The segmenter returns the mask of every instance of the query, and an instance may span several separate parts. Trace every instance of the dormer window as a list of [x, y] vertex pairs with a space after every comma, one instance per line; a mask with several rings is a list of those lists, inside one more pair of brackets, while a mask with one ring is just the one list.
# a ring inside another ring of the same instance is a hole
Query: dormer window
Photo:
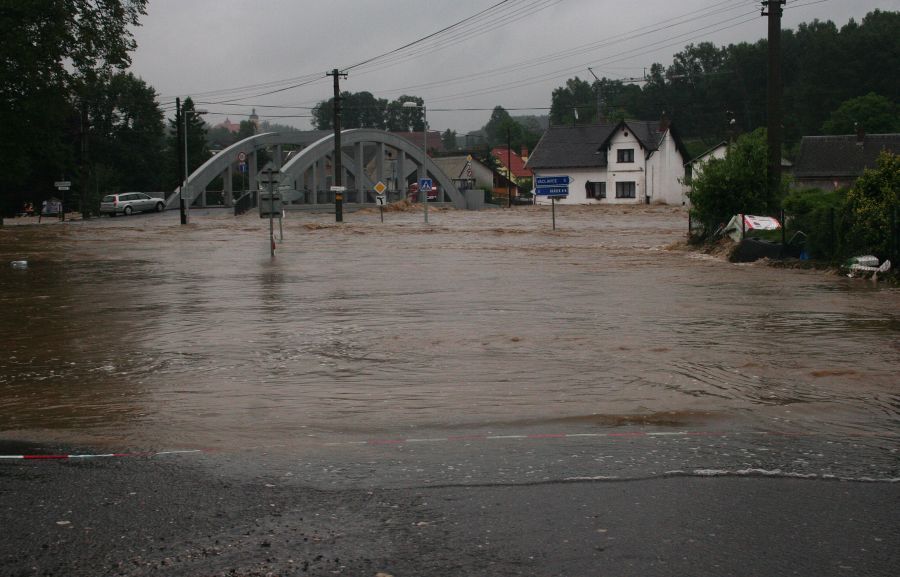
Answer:
[[634, 163], [634, 149], [617, 149], [617, 162], [622, 163]]

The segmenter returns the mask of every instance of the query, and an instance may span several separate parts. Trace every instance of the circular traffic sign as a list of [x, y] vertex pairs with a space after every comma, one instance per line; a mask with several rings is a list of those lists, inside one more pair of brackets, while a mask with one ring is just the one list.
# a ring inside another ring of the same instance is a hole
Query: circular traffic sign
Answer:
[[244, 152], [240, 152], [237, 157], [238, 161], [242, 163], [245, 162], [246, 158], [246, 153]]

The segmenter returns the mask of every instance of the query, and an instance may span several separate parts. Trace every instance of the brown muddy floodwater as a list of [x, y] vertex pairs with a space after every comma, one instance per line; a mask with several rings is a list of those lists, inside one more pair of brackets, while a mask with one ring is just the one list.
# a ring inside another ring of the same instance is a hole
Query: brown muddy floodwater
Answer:
[[[776, 269], [763, 264], [737, 265], [672, 247], [684, 237], [686, 214], [674, 208], [560, 207], [554, 232], [547, 208], [520, 207], [479, 213], [432, 209], [427, 227], [420, 212], [388, 212], [382, 225], [376, 211], [353, 213], [337, 226], [332, 215], [289, 213], [275, 259], [269, 258], [268, 223], [255, 215], [195, 214], [191, 226], [179, 227], [177, 213], [2, 228], [0, 232], [0, 438], [117, 445], [121, 447], [248, 447], [276, 442], [299, 446], [336, 440], [461, 431], [560, 430], [733, 430], [880, 436], [894, 448], [900, 419], [900, 290], [822, 272]], [[27, 270], [12, 269], [10, 260], [28, 260]]]

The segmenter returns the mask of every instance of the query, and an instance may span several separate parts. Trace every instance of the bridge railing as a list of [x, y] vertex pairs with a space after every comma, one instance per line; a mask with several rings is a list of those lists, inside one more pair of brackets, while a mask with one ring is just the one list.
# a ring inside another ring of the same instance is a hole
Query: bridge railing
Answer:
[[234, 201], [234, 214], [237, 216], [257, 207], [258, 198], [257, 191], [253, 190], [245, 192]]

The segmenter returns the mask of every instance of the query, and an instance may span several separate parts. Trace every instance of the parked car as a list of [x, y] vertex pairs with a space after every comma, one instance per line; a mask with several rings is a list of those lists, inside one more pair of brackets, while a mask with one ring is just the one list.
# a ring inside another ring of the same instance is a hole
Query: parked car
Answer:
[[165, 202], [162, 198], [152, 197], [144, 193], [136, 192], [127, 192], [129, 193], [110, 194], [103, 197], [100, 206], [100, 214], [108, 214], [112, 217], [120, 213], [127, 216], [135, 212], [153, 211], [162, 212], [165, 207]]

